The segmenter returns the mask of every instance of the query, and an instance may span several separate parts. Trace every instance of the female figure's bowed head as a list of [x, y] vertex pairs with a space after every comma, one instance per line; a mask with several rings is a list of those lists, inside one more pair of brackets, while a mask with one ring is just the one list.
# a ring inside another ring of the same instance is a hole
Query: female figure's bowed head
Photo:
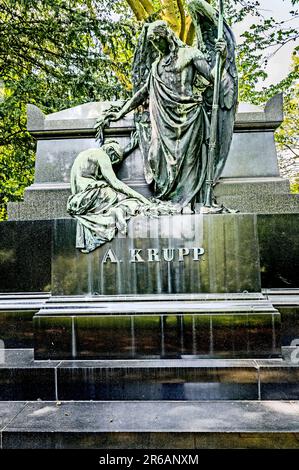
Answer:
[[76, 247], [85, 253], [89, 253], [105, 243], [112, 240], [118, 231], [125, 235], [127, 231], [127, 223], [130, 218], [139, 214], [154, 216], [172, 213], [172, 208], [162, 204], [152, 202], [128, 186], [117, 178], [113, 166], [121, 163], [128, 149], [123, 150], [117, 141], [107, 140], [101, 148], [91, 148], [80, 153], [75, 160], [71, 172], [71, 195], [68, 201], [67, 209], [70, 215], [77, 219]]

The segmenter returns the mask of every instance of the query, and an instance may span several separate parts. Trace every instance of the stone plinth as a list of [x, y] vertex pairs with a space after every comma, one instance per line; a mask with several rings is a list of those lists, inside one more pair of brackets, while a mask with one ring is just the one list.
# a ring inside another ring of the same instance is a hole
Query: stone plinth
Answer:
[[181, 357], [272, 357], [280, 354], [280, 314], [261, 294], [258, 235], [255, 215], [232, 214], [215, 216], [185, 215], [155, 219], [136, 217], [130, 221], [127, 237], [118, 236], [111, 242], [89, 254], [82, 254], [75, 247], [76, 220], [55, 220], [52, 271], [52, 297], [34, 317], [35, 337], [35, 358], [40, 359], [58, 358], [119, 359]]
[[[51, 249], [53, 232], [55, 221], [15, 221], [1, 222], [0, 227], [0, 281], [2, 293], [25, 293], [48, 292], [52, 290], [51, 271], [52, 260], [51, 255]], [[298, 288], [299, 252], [298, 236], [299, 222], [299, 214], [257, 214], [258, 249], [259, 253], [262, 288], [293, 289]], [[65, 245], [68, 251], [67, 257], [83, 256], [74, 249], [75, 237], [75, 221], [68, 219], [71, 229], [72, 240], [66, 240]], [[64, 225], [66, 221], [56, 222]], [[188, 216], [184, 216], [184, 220], [188, 221]], [[210, 217], [217, 218], [220, 216], [216, 215]]]
[[75, 247], [76, 220], [55, 220], [52, 272], [52, 295], [107, 295], [168, 293], [173, 294], [182, 293], [241, 292], [245, 291], [258, 292], [261, 288], [256, 216], [247, 214], [214, 215], [213, 216], [191, 215], [183, 215], [153, 219], [138, 216], [130, 220], [127, 238], [119, 234], [111, 243], [106, 244], [88, 255], [80, 253]]
[[140, 296], [134, 299], [127, 296], [121, 300], [117, 298], [85, 297], [52, 297], [34, 317], [35, 339], [35, 359], [105, 359], [168, 358], [231, 358], [276, 357], [281, 355], [280, 338], [280, 313], [258, 293], [248, 298], [248, 294], [224, 296], [218, 294], [213, 297], [199, 295], [194, 297], [189, 295], [181, 299], [174, 296], [162, 296], [157, 299]]

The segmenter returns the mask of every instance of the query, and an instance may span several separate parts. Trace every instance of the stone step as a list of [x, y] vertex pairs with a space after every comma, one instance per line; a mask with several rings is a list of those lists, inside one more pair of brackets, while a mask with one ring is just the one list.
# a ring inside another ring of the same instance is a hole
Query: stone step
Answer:
[[53, 297], [40, 308], [39, 315], [55, 315], [59, 316], [74, 315], [140, 315], [165, 313], [169, 314], [184, 313], [206, 313], [215, 312], [220, 314], [245, 312], [255, 314], [266, 312], [277, 313], [271, 302], [260, 295], [256, 294], [249, 299], [246, 293], [242, 299], [242, 296], [229, 298], [212, 296], [207, 298], [207, 296], [202, 296], [198, 298], [190, 296], [185, 296], [181, 299], [175, 296], [160, 296], [144, 299], [140, 296], [139, 301], [134, 297], [132, 300], [128, 295], [126, 299], [119, 299], [115, 295], [113, 299], [103, 300], [101, 295], [99, 298], [93, 297], [76, 298], [72, 299], [61, 297]]
[[40, 360], [51, 359], [127, 359], [180, 358], [186, 356], [202, 358], [233, 358], [252, 357], [267, 358], [280, 356], [280, 314], [273, 306], [271, 302], [258, 293], [249, 296], [245, 292], [243, 298], [241, 294], [221, 295], [208, 295], [160, 296], [155, 301], [152, 295], [138, 301], [135, 296], [131, 296], [125, 301], [120, 300], [118, 295], [112, 302], [104, 296], [85, 296], [71, 298], [62, 296], [51, 297], [34, 317], [35, 341], [35, 358]]
[[5, 348], [33, 348], [34, 344], [32, 318], [43, 306], [50, 296], [50, 293], [28, 292], [13, 293], [0, 293], [0, 350], [3, 344]]
[[[261, 306], [265, 305], [265, 301], [270, 302], [281, 314], [281, 342], [282, 346], [289, 346], [295, 340], [299, 338], [299, 289], [263, 289], [262, 293], [213, 294], [194, 294], [190, 295], [182, 294], [171, 295], [167, 294], [163, 295], [145, 295], [140, 297], [132, 296], [104, 296], [96, 297], [97, 304], [103, 306], [107, 304], [117, 304], [121, 303], [127, 305], [132, 302], [141, 301], [139, 302], [154, 301], [159, 302], [163, 305], [169, 304], [170, 302], [177, 301], [190, 303], [193, 300], [202, 305], [206, 302], [213, 303], [216, 309], [219, 301], [221, 303], [228, 301], [237, 305], [242, 299]], [[33, 330], [32, 319], [35, 314], [44, 307], [47, 302], [48, 307], [57, 305], [59, 299], [61, 305], [66, 306], [72, 306], [80, 304], [92, 304], [96, 298], [93, 297], [77, 296], [73, 298], [67, 297], [59, 298], [50, 296], [50, 293], [25, 293], [10, 293], [0, 294], [0, 341], [4, 342], [5, 348], [21, 349], [34, 347]]]
[[160, 449], [243, 448], [266, 448], [287, 449], [299, 447], [299, 401], [221, 401], [216, 402], [196, 401], [184, 402], [180, 401], [146, 402], [140, 401], [114, 402], [58, 402], [48, 401], [46, 402], [0, 402], [0, 419], [1, 445], [3, 449], [14, 448], [38, 448], [131, 449]]
[[152, 400], [156, 401], [171, 400], [191, 401], [196, 400], [299, 400], [299, 364], [290, 360], [275, 359], [271, 360], [203, 360], [197, 359], [161, 360], [67, 361], [33, 361], [33, 350], [5, 350], [0, 365], [0, 400], [7, 400], [123, 400]]

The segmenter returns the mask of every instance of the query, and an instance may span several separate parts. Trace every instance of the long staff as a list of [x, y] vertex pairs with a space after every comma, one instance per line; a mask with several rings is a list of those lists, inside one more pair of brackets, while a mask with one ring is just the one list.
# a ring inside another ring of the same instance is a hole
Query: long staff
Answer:
[[[217, 148], [218, 130], [218, 121], [219, 105], [220, 89], [221, 79], [222, 61], [221, 52], [217, 50], [216, 57], [215, 70], [214, 85], [213, 102], [211, 120], [210, 137], [208, 153], [207, 176], [206, 185], [207, 185], [205, 201], [205, 207], [212, 207], [213, 203], [213, 194], [214, 172], [214, 166]], [[218, 32], [217, 40], [220, 40], [224, 38], [224, 13], [223, 0], [219, 0], [219, 9]]]

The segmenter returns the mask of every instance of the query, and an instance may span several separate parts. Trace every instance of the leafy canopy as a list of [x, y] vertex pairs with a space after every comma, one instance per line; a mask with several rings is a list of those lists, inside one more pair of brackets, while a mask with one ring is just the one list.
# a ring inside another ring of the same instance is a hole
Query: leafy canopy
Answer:
[[[136, 39], [143, 20], [149, 21], [159, 18], [164, 18], [184, 41], [191, 44], [194, 37], [194, 29], [186, 7], [188, 0], [0, 0], [0, 219], [5, 218], [7, 201], [21, 199], [25, 187], [33, 182], [35, 144], [26, 130], [26, 103], [37, 104], [46, 114], [89, 101], [102, 100], [111, 100], [128, 97], [131, 89], [130, 71]], [[240, 78], [240, 99], [257, 103], [262, 103], [279, 91], [286, 91], [286, 120], [277, 137], [279, 144], [283, 147], [298, 148], [298, 128], [295, 124], [296, 106], [298, 102], [298, 87], [296, 83], [298, 76], [298, 47], [294, 46], [293, 66], [281, 83], [256, 91], [256, 83], [267, 76], [267, 62], [275, 51], [298, 38], [299, 34], [292, 21], [297, 17], [299, 0], [292, 0], [293, 8], [288, 15], [288, 21], [278, 22], [273, 18], [264, 18], [258, 1], [248, 0], [225, 0], [227, 17], [230, 23], [242, 21], [248, 14], [253, 15], [256, 21], [243, 35], [243, 40], [238, 49], [238, 62]]]

